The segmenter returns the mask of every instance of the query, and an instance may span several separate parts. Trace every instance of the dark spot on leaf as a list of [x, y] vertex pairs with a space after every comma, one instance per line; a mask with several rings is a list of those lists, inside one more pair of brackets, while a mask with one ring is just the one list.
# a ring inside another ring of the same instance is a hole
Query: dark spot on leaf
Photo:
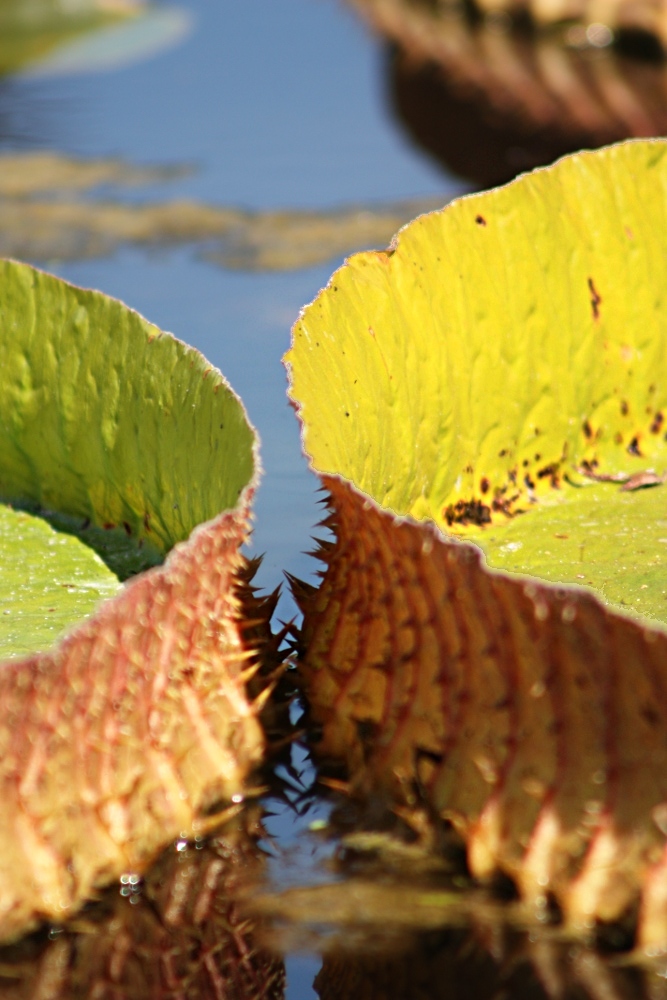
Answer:
[[657, 435], [660, 431], [664, 421], [664, 417], [662, 412], [658, 411], [655, 415], [650, 427], [650, 432]]
[[559, 486], [559, 462], [553, 462], [537, 471], [537, 475], [538, 479], [550, 478], [551, 487], [558, 488]]
[[628, 414], [629, 410], [628, 404], [626, 400], [622, 400], [620, 404], [620, 409], [621, 415], [625, 416]]
[[621, 445], [623, 441], [623, 437], [621, 433], [617, 432], [614, 437], [614, 441], [616, 445]]
[[481, 492], [484, 494], [488, 492], [490, 485], [488, 478], [484, 477], [481, 479], [480, 486]]
[[509, 471], [508, 476], [510, 480], [513, 484], [516, 484], [517, 478], [517, 472], [516, 468]]
[[593, 435], [592, 429], [588, 420], [585, 420], [582, 426], [583, 432], [586, 438], [590, 439]]
[[537, 427], [536, 426], [534, 430], [535, 436], [539, 436], [541, 432], [539, 428]]
[[125, 531], [128, 536], [131, 536], [132, 533], [131, 528], [128, 522], [124, 521], [123, 523], [123, 527]]
[[106, 530], [111, 530], [115, 529], [116, 525], [114, 523], [108, 522], [103, 524], [103, 529]]
[[641, 452], [639, 446], [639, 441], [638, 436], [635, 435], [632, 439], [626, 450], [630, 454], [636, 456], [641, 457]]
[[503, 448], [499, 453], [498, 456], [499, 457], [501, 458], [506, 456], [508, 452], [506, 451], [508, 450]]
[[443, 754], [431, 750], [423, 747], [416, 747], [416, 754], [418, 759], [425, 759], [436, 764], [441, 764], [443, 761]]
[[484, 217], [480, 215], [476, 215], [475, 222], [479, 225], [486, 226], [486, 221]]
[[350, 415], [348, 411], [345, 411], [345, 416], [348, 417], [350, 416], [348, 415]]
[[528, 474], [524, 476], [524, 482], [527, 487], [532, 490], [534, 490], [535, 486], [534, 482]]
[[529, 461], [528, 459], [524, 459], [522, 463], [523, 468], [527, 468], [529, 465]]
[[146, 511], [143, 518], [143, 524], [146, 531], [149, 532], [151, 531], [149, 515]]
[[536, 453], [534, 457], [535, 462], [539, 462], [541, 458], [541, 454], [537, 453]]
[[491, 511], [489, 506], [476, 499], [473, 499], [468, 501], [460, 500], [455, 504], [450, 504], [443, 512], [446, 521], [449, 526], [456, 524], [474, 524], [480, 526], [491, 522]]
[[465, 469], [465, 473], [470, 474], [472, 474], [474, 470], [472, 465], [468, 465]]
[[590, 292], [591, 298], [590, 300], [594, 319], [598, 321], [600, 313], [599, 307], [602, 301], [602, 299], [597, 290], [591, 277], [588, 277], [588, 287]]

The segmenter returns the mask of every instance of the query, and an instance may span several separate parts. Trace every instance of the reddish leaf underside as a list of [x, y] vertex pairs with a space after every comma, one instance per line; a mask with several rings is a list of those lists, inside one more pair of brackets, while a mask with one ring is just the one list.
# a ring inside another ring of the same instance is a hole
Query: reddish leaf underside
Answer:
[[667, 944], [667, 635], [607, 610], [590, 593], [487, 571], [478, 548], [449, 540], [428, 525], [393, 516], [342, 479], [323, 476], [333, 506], [329, 523], [338, 541], [320, 551], [327, 565], [321, 589], [300, 594], [304, 612], [302, 677], [314, 721], [323, 727], [319, 756], [345, 762], [355, 785], [413, 805], [424, 799], [463, 835], [472, 873], [482, 879], [499, 870], [508, 874], [538, 913], [555, 897], [569, 926], [583, 930], [598, 921], [616, 921], [638, 906], [638, 940], [647, 949]]
[[247, 535], [248, 509], [241, 506], [197, 528], [188, 541], [175, 547], [163, 566], [137, 578], [52, 651], [4, 664], [0, 673], [0, 797], [0, 940], [12, 939], [42, 920], [63, 921], [102, 885], [127, 872], [141, 871], [172, 838], [193, 836], [210, 813], [243, 794], [245, 777], [262, 756], [264, 741], [255, 706], [246, 697], [244, 672], [253, 656], [253, 644], [246, 641], [236, 582], [246, 563], [238, 551]]

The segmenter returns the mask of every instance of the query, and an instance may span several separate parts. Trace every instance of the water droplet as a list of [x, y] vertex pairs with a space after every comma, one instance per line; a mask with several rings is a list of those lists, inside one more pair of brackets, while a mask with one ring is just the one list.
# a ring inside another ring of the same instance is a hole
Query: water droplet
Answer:
[[586, 38], [589, 44], [597, 48], [601, 48], [609, 46], [614, 41], [614, 36], [612, 31], [607, 25], [600, 23], [593, 23], [588, 26], [586, 30]]

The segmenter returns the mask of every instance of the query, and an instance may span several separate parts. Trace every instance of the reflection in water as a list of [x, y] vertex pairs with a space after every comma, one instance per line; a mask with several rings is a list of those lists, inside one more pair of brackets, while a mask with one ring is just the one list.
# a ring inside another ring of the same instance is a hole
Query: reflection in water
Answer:
[[609, 962], [588, 949], [557, 942], [531, 943], [528, 937], [489, 930], [484, 941], [484, 934], [451, 929], [421, 935], [413, 944], [394, 949], [391, 954], [369, 955], [334, 952], [326, 956], [315, 983], [320, 1000], [478, 1000], [606, 1000], [657, 1000], [667, 994], [665, 981], [659, 977]]
[[456, 6], [439, 12], [428, 2], [408, 3], [404, 0], [350, 0], [391, 44], [387, 62], [392, 103], [399, 118], [419, 145], [437, 158], [445, 167], [485, 187], [506, 182], [523, 171], [551, 162], [565, 153], [633, 137], [664, 135], [667, 130], [667, 66], [647, 41], [643, 49], [646, 58], [627, 55], [613, 47], [598, 47], [596, 35], [580, 26], [542, 34], [515, 27], [505, 13], [484, 20], [472, 18]]
[[78, 997], [93, 997], [98, 1000], [174, 1000], [181, 997], [190, 1000], [278, 1000], [283, 996], [284, 972], [282, 961], [258, 945], [258, 925], [246, 914], [238, 896], [261, 874], [262, 862], [251, 819], [225, 831], [210, 841], [187, 845], [183, 840], [166, 852], [143, 880], [129, 872], [66, 928], [36, 935], [0, 950], [0, 994], [4, 1000], [63, 1000]]
[[448, 888], [445, 876], [412, 877], [406, 872], [398, 878], [385, 874], [380, 877], [350, 877], [339, 883], [292, 890], [273, 896], [258, 896], [252, 905], [263, 919], [270, 918], [279, 929], [270, 939], [288, 949], [306, 945], [323, 953], [323, 963], [314, 985], [321, 1000], [524, 1000], [663, 1000], [667, 997], [667, 982], [662, 969], [628, 961], [628, 939], [620, 928], [608, 933], [597, 949], [582, 939], [568, 938], [557, 925], [531, 923], [519, 904], [500, 900], [484, 892]]

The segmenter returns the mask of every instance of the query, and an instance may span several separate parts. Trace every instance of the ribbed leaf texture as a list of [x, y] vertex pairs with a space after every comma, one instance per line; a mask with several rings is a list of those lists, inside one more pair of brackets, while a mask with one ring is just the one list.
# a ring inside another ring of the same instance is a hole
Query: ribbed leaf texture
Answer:
[[197, 529], [189, 541], [176, 547], [162, 566], [136, 579], [52, 651], [4, 664], [0, 676], [0, 700], [4, 708], [0, 731], [0, 938], [8, 940], [42, 919], [62, 921], [101, 885], [128, 871], [141, 871], [173, 837], [191, 837], [207, 812], [243, 793], [245, 777], [262, 756], [264, 741], [256, 710], [246, 697], [244, 671], [252, 654], [245, 641], [235, 582], [244, 564], [238, 550], [247, 532], [246, 512], [235, 510]]
[[489, 571], [475, 546], [450, 540], [430, 526], [392, 515], [344, 481], [325, 475], [322, 480], [331, 497], [332, 513], [327, 523], [336, 533], [336, 544], [323, 547], [320, 554], [327, 564], [320, 590], [299, 592], [304, 614], [302, 675], [313, 719], [323, 728], [318, 757], [345, 762], [356, 787], [411, 806], [424, 801], [459, 831], [466, 842], [470, 870], [481, 879], [505, 871], [539, 914], [555, 898], [569, 927], [584, 931], [596, 921], [616, 921], [638, 907], [639, 943], [649, 949], [667, 944], [667, 717], [667, 634], [611, 612], [589, 593]]

